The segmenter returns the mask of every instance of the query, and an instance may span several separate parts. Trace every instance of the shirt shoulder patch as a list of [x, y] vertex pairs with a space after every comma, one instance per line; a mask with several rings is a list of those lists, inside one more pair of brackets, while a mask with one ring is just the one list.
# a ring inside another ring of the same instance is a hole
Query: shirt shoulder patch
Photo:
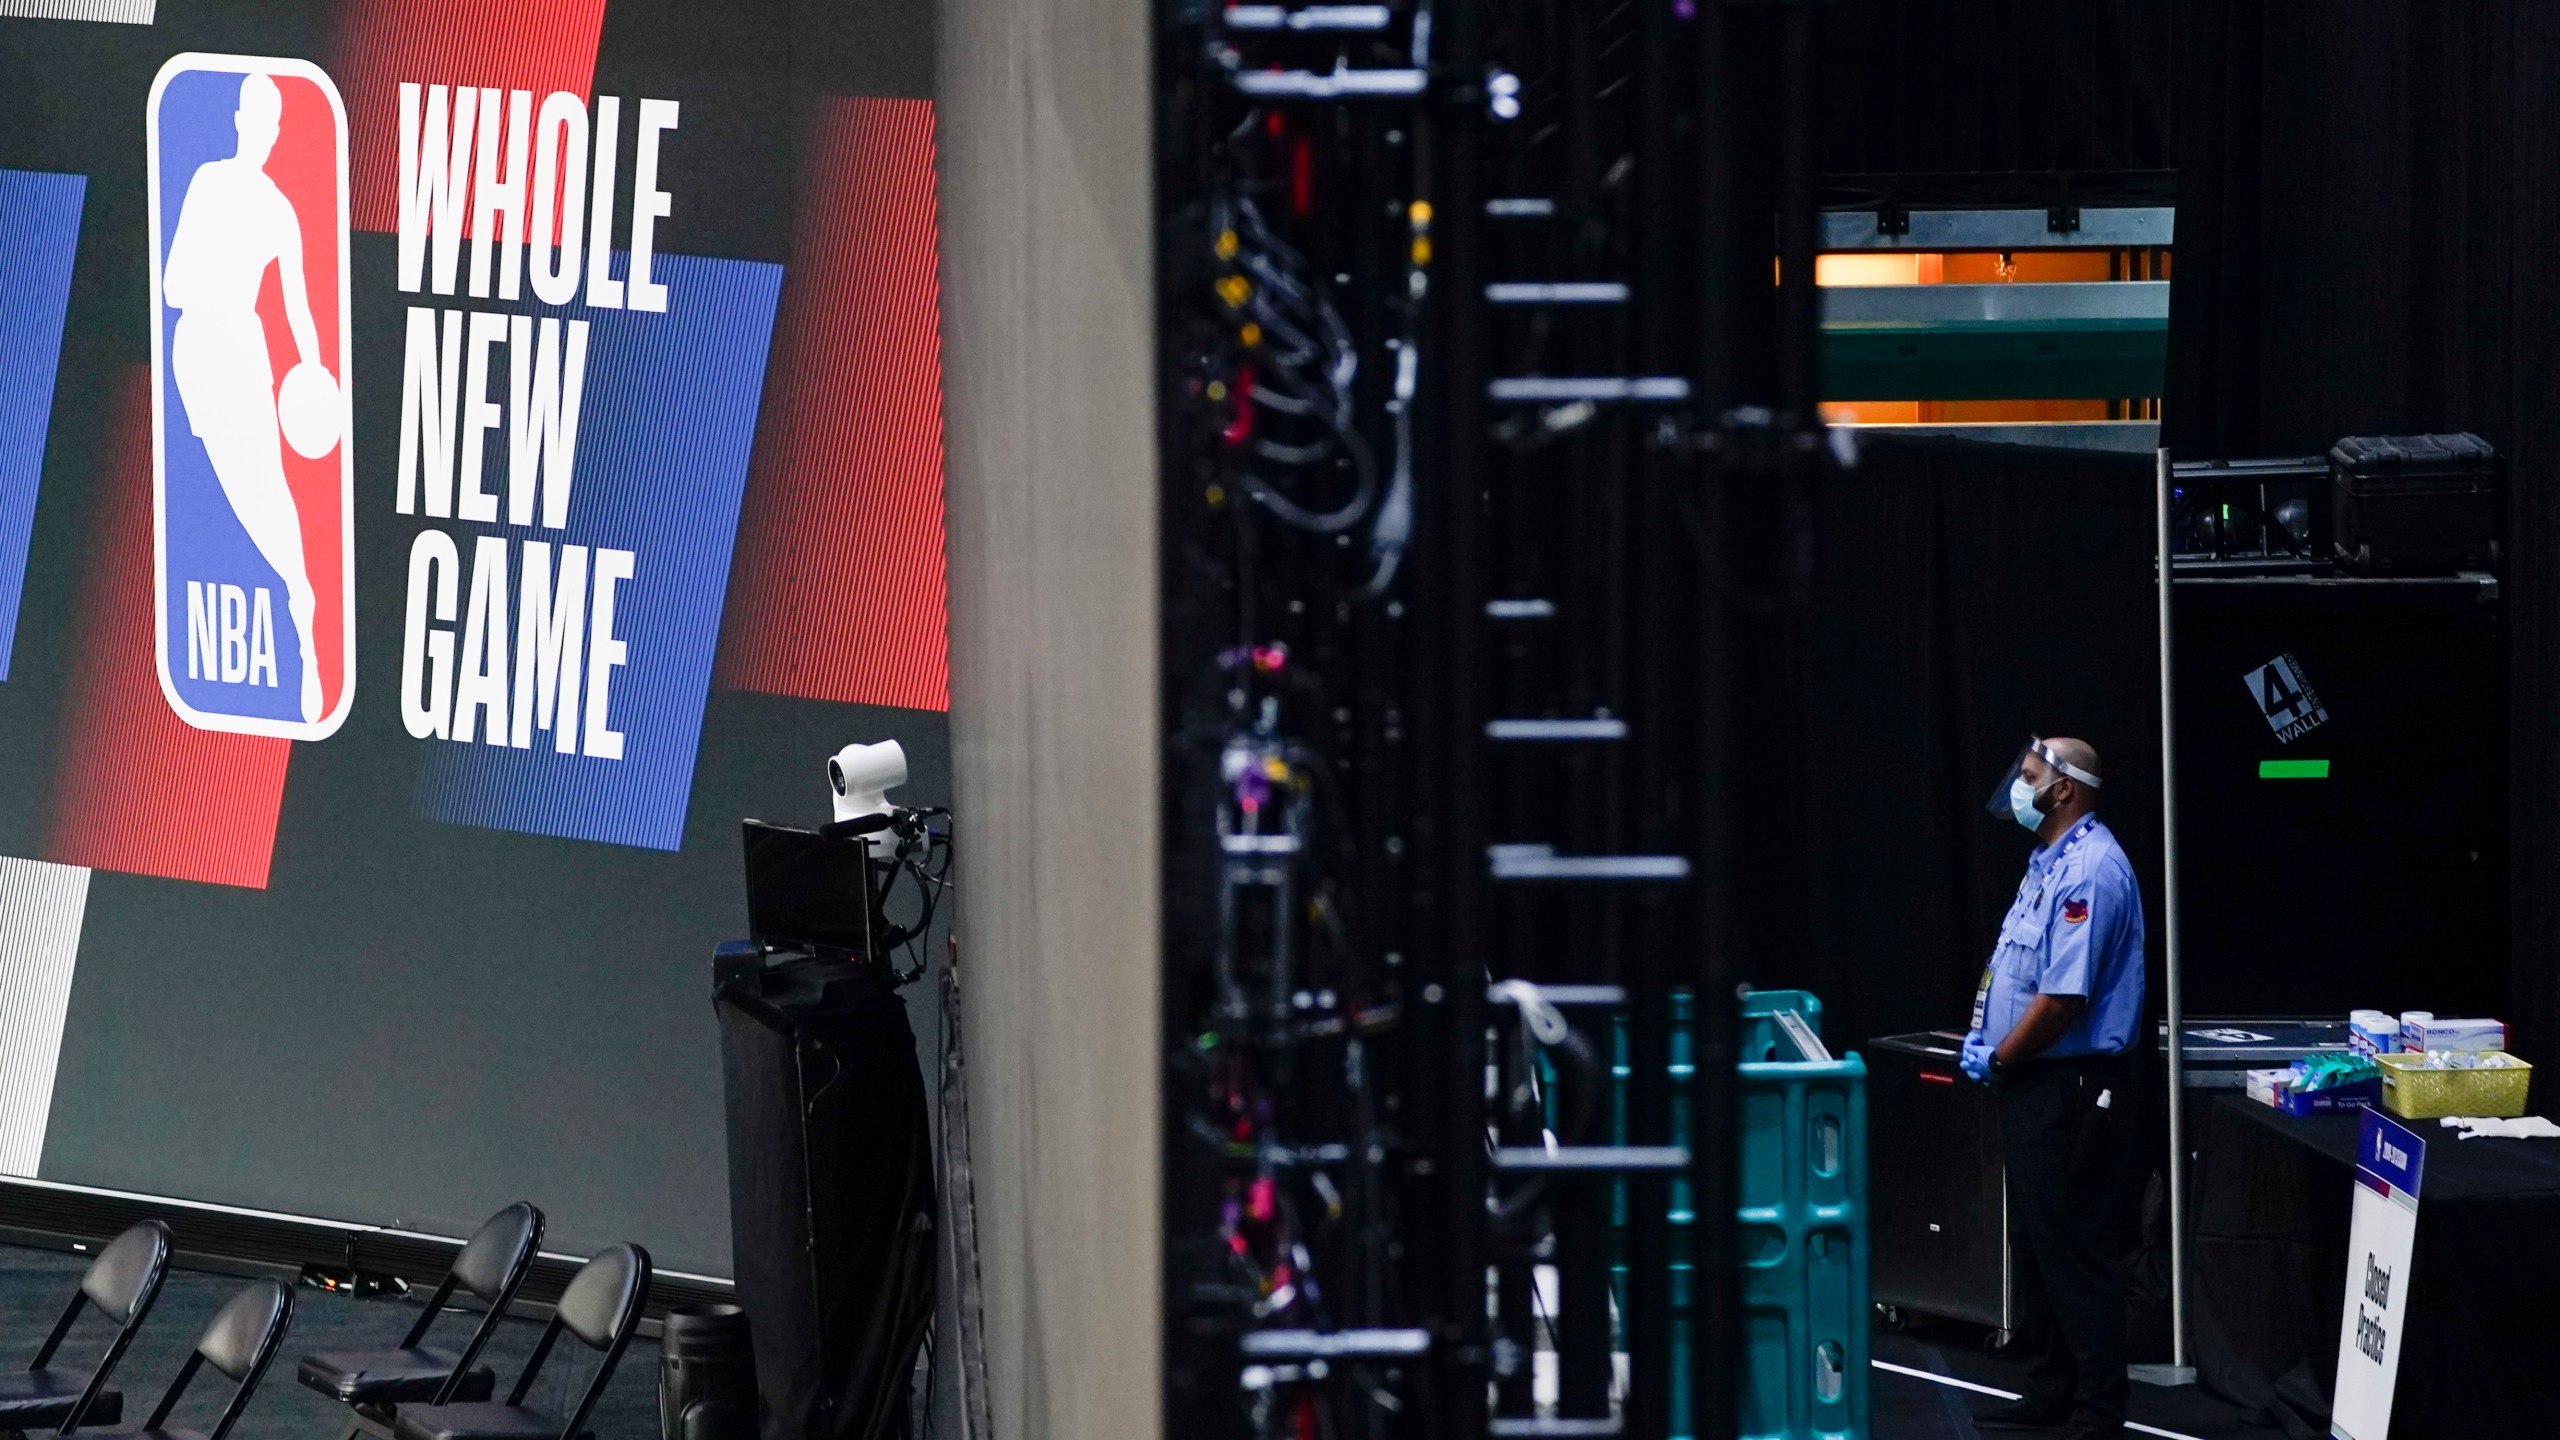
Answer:
[[2090, 908], [2087, 899], [2066, 899], [2062, 906], [2062, 918], [2069, 923], [2083, 923], [2089, 918]]

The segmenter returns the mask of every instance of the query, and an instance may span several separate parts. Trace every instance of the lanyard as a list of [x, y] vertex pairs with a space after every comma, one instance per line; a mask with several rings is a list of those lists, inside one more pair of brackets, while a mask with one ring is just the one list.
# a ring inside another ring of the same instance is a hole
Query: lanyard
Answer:
[[[2053, 857], [2038, 877], [2033, 894], [2025, 894], [2022, 881], [2022, 903], [2030, 909], [2042, 899], [2045, 891], [2072, 849], [2094, 829], [2098, 818], [2093, 814], [2086, 817], [2056, 845]], [[1996, 947], [1992, 958], [1986, 961], [1977, 990], [1971, 1017], [1971, 1030], [1982, 1031], [1986, 1022], [1991, 994], [1995, 982], [1996, 964], [2003, 947]], [[2004, 942], [2007, 934], [2005, 925], [2003, 935]]]
[[2057, 844], [2054, 855], [2037, 881], [2034, 893], [2025, 902], [2031, 907], [2042, 899], [2045, 890], [2062, 866], [2072, 849], [2093, 830], [2097, 823], [2097, 817], [2093, 814], [2086, 817]]

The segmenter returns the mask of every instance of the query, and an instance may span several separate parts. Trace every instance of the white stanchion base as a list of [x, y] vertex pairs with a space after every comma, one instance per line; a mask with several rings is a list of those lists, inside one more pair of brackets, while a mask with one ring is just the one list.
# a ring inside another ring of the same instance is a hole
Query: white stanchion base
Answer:
[[2161, 1364], [2134, 1364], [2127, 1367], [2128, 1378], [2134, 1382], [2164, 1388], [2197, 1384], [2196, 1367]]

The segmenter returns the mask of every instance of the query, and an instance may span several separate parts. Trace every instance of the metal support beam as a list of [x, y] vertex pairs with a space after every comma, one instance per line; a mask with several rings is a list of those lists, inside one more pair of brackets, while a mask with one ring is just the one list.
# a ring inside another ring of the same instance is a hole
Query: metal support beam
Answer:
[[2083, 320], [2032, 323], [1966, 322], [1935, 324], [1826, 324], [1822, 337], [1822, 396], [1827, 400], [1999, 399], [2079, 399], [2158, 396], [2163, 390], [2167, 353], [2166, 321], [2134, 320]]
[[2166, 1094], [2169, 1143], [2168, 1174], [2171, 1265], [2172, 1364], [2130, 1367], [2134, 1379], [2156, 1385], [2185, 1385], [2197, 1381], [2188, 1346], [2186, 1195], [2186, 1146], [2184, 1129], [2182, 956], [2180, 940], [2172, 612], [2171, 458], [2167, 448], [2157, 450], [2156, 532], [2161, 738], [2160, 778], [2163, 810], [2163, 868], [2165, 1007], [2167, 1034]]
[[1843, 323], [1947, 324], [1970, 322], [2023, 323], [2029, 322], [2144, 321], [2165, 324], [2169, 316], [2170, 281], [2078, 281], [2070, 282], [1841, 286], [1821, 288], [1821, 319], [1827, 325]]
[[1912, 210], [1897, 218], [1908, 225], [1900, 233], [1885, 233], [1876, 211], [1831, 211], [1823, 216], [1822, 248], [1829, 252], [1870, 251], [1908, 251], [1919, 252], [2153, 248], [2173, 245], [2175, 212], [2172, 207], [2083, 208], [2079, 212], [2080, 229], [2058, 233], [2050, 228], [2051, 211], [2039, 207], [1968, 210]]

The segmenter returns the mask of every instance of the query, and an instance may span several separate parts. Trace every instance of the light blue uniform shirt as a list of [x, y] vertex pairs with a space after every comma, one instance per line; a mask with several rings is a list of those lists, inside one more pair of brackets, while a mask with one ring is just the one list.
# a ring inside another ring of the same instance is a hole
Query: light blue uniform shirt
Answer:
[[2128, 858], [2108, 828], [2090, 815], [2054, 844], [2033, 851], [2015, 901], [2006, 915], [1977, 995], [1973, 1025], [1995, 1047], [2014, 1029], [2037, 994], [2077, 995], [2089, 1001], [2081, 1016], [2039, 1058], [2122, 1052], [2135, 1040], [2145, 991], [2145, 923], [2138, 887]]

